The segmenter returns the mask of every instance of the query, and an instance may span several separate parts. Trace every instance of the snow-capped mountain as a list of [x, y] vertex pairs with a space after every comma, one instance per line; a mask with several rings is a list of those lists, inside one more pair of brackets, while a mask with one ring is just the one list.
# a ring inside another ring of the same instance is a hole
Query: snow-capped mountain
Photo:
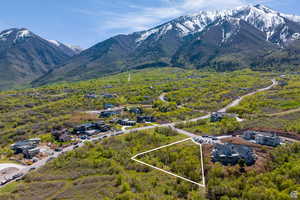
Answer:
[[24, 28], [19, 29], [17, 28], [13, 28], [11, 29], [5, 30], [0, 33], [0, 88], [7, 88], [13, 86], [12, 82], [13, 83], [24, 84], [22, 83], [28, 82], [46, 73], [55, 67], [68, 59], [72, 56], [78, 54], [72, 49], [61, 43], [57, 42], [49, 41], [40, 37], [29, 30]]
[[42, 84], [59, 80], [80, 80], [98, 77], [110, 73], [114, 73], [129, 69], [138, 69], [149, 67], [172, 66], [186, 68], [212, 68], [216, 70], [232, 70], [244, 68], [250, 68], [260, 70], [294, 68], [300, 67], [300, 58], [298, 48], [300, 49], [300, 17], [286, 14], [283, 14], [261, 5], [245, 6], [227, 10], [217, 11], [204, 11], [191, 15], [183, 16], [151, 29], [126, 35], [119, 35], [99, 43], [83, 52], [52, 72], [38, 80], [34, 83]]
[[[300, 23], [300, 16], [296, 16], [284, 14], [272, 10], [262, 5], [257, 5], [255, 6], [247, 6], [235, 8], [235, 9], [219, 11], [204, 11], [194, 15], [184, 16], [152, 29], [138, 33], [140, 36], [135, 42], [141, 43], [146, 40], [150, 37], [153, 39], [158, 40], [164, 35], [172, 31], [176, 31], [180, 37], [201, 32], [207, 28], [211, 25], [216, 25], [225, 21], [230, 21], [238, 27], [241, 20], [251, 25], [265, 34], [265, 39], [276, 44], [280, 45], [285, 43], [290, 39], [294, 38], [295, 35], [300, 34], [290, 27], [290, 23]], [[232, 33], [224, 31], [224, 38], [229, 39], [230, 35], [236, 34], [236, 32]]]
[[6, 41], [11, 40], [14, 42], [12, 43], [17, 43], [18, 41], [23, 40], [26, 38], [32, 37], [34, 36], [29, 30], [25, 29], [9, 29], [0, 33], [0, 41]]
[[82, 51], [81, 47], [77, 46], [70, 45], [66, 45], [56, 40], [48, 40], [48, 42], [49, 42], [55, 46], [59, 48], [63, 51], [70, 56], [73, 56], [78, 54]]

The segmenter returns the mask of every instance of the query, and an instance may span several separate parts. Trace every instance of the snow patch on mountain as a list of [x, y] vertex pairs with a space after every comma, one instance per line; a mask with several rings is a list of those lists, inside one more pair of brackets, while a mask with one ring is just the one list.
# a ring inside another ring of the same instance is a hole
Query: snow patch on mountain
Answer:
[[156, 33], [159, 33], [158, 39], [159, 38], [163, 35], [167, 33], [168, 31], [173, 29], [173, 26], [171, 24], [167, 24], [161, 27], [162, 28], [157, 28], [151, 29], [148, 31], [144, 31], [136, 41], [138, 43], [139, 43], [147, 39], [152, 35]]
[[182, 36], [185, 36], [187, 35], [192, 31], [189, 29], [185, 26], [179, 23], [177, 23], [176, 26], [181, 33]]
[[21, 30], [17, 31], [16, 36], [13, 42], [15, 43], [26, 38], [29, 38], [34, 36], [29, 30], [25, 29], [19, 29]]
[[300, 33], [294, 33], [291, 38], [293, 39], [291, 40], [300, 40]]
[[46, 40], [49, 42], [54, 45], [58, 47], [61, 46], [61, 43], [55, 40]]
[[139, 39], [136, 40], [136, 42], [140, 42], [145, 40], [150, 36], [153, 34], [158, 32], [160, 30], [158, 29], [152, 29], [150, 30], [145, 32], [141, 35]]
[[[233, 9], [217, 11], [201, 11], [200, 13], [191, 15], [183, 16], [176, 19], [165, 24], [149, 30], [141, 32], [136, 42], [140, 43], [146, 40], [151, 36], [156, 40], [160, 39], [166, 33], [171, 30], [177, 31], [177, 32], [180, 37], [184, 37], [190, 34], [201, 32], [205, 29], [210, 25], [219, 25], [219, 22], [230, 19], [234, 25], [239, 26], [240, 20], [242, 20], [248, 23], [264, 33], [265, 33], [267, 41], [272, 41], [273, 37], [278, 33], [280, 36], [278, 43], [279, 44], [286, 42], [289, 38], [291, 34], [288, 29], [286, 25], [286, 19], [300, 24], [300, 16], [282, 14], [269, 8], [262, 5], [256, 5], [254, 6], [244, 6]], [[229, 37], [228, 33], [225, 39]]]
[[285, 18], [290, 20], [291, 21], [295, 22], [300, 23], [300, 16], [292, 15], [285, 14], [281, 14], [281, 16]]
[[0, 35], [0, 40], [7, 40], [7, 37], [14, 31], [10, 30], [9, 30], [2, 32]]
[[78, 54], [84, 50], [84, 49], [79, 46], [73, 45], [65, 45], [68, 47]]
[[18, 31], [16, 38], [17, 39], [29, 37], [33, 36], [32, 35], [30, 31], [26, 29]]

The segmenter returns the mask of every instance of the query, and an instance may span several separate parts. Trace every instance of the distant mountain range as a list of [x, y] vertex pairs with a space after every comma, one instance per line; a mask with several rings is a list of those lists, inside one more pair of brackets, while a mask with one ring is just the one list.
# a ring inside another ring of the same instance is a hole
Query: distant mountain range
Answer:
[[41, 76], [32, 82], [33, 87], [54, 82], [85, 80], [132, 69], [140, 69], [150, 67], [162, 67], [169, 66], [185, 68], [200, 69], [206, 68], [219, 71], [234, 70], [248, 68], [267, 71], [272, 70], [282, 71], [287, 70], [300, 70], [300, 16], [283, 14], [261, 5], [239, 7], [234, 9], [219, 11], [204, 11], [193, 15], [183, 16], [149, 30], [134, 33], [127, 35], [119, 35], [99, 43], [81, 52], [55, 41], [47, 41], [25, 30], [10, 30], [2, 32], [0, 36], [0, 43], [2, 37], [8, 38], [11, 48], [4, 48], [10, 50], [10, 56], [6, 56], [6, 60], [1, 59], [0, 70], [14, 70], [12, 74], [20, 80]]
[[67, 46], [57, 41], [47, 40], [40, 37], [28, 30], [23, 28], [21, 29], [13, 28], [1, 32], [0, 35], [0, 89], [12, 88], [19, 84], [26, 84], [48, 72], [50, 70], [61, 64], [73, 56], [79, 54], [80, 50], [76, 48], [75, 49]]
[[172, 66], [186, 68], [211, 68], [218, 71], [235, 70], [249, 67], [256, 70], [282, 70], [299, 68], [300, 60], [300, 17], [280, 13], [261, 5], [254, 6], [246, 6], [228, 10], [208, 12], [204, 11], [194, 15], [183, 16], [149, 30], [126, 35], [119, 35], [99, 43], [69, 60], [58, 68], [52, 71], [34, 82], [37, 85], [49, 83], [63, 80], [68, 81], [84, 80], [131, 69], [138, 69], [148, 67], [155, 67]]

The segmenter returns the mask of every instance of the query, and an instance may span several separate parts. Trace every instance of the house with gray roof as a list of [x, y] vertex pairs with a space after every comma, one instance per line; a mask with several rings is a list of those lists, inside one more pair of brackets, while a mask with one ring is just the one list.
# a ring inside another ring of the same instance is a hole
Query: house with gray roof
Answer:
[[228, 143], [222, 144], [216, 143], [212, 152], [212, 162], [219, 162], [224, 165], [236, 165], [241, 160], [245, 161], [245, 164], [249, 166], [254, 164], [256, 159], [256, 157], [253, 151], [250, 147], [243, 145], [234, 144]]
[[242, 136], [244, 139], [249, 140], [255, 141], [255, 143], [263, 145], [275, 147], [279, 145], [280, 145], [281, 141], [280, 137], [275, 133], [265, 132], [258, 131], [254, 131], [248, 130], [249, 131], [245, 131]]

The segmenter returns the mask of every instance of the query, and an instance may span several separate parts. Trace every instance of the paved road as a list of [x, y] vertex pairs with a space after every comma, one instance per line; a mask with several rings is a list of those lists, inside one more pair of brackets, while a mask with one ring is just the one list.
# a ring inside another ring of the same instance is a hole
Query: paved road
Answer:
[[272, 85], [269, 86], [261, 89], [259, 89], [253, 92], [247, 94], [241, 97], [240, 97], [232, 102], [232, 103], [223, 108], [218, 111], [219, 112], [227, 112], [229, 108], [231, 108], [236, 106], [246, 97], [251, 96], [259, 92], [261, 92], [266, 91], [272, 88], [278, 84], [279, 83], [275, 80], [277, 79], [272, 79], [271, 82], [272, 80]]
[[163, 93], [159, 96], [159, 100], [164, 101], [162, 102], [167, 102], [165, 99], [165, 97], [167, 93]]
[[9, 163], [2, 163], [4, 164], [0, 164], [0, 171], [7, 168], [15, 168], [20, 170], [24, 168], [25, 166], [17, 164]]
[[172, 127], [174, 130], [181, 134], [185, 135], [189, 137], [198, 137], [198, 135], [192, 133], [184, 130]]
[[101, 112], [108, 111], [116, 111], [124, 109], [124, 106], [119, 106], [121, 107], [117, 107], [109, 109], [103, 110], [99, 110], [85, 111], [85, 113], [92, 114], [100, 114]]
[[[196, 137], [198, 136], [194, 134], [183, 130], [174, 128], [175, 125], [182, 122], [178, 122], [176, 123], [170, 123], [150, 126], [137, 128], [123, 131], [119, 131], [114, 133], [109, 133], [105, 135], [99, 136], [86, 141], [94, 142], [93, 141], [104, 139], [102, 138], [106, 137], [109, 137], [124, 134], [151, 129], [159, 127], [170, 127], [176, 130], [180, 133], [185, 135], [189, 137]], [[30, 171], [31, 168], [39, 168], [45, 165], [48, 161], [50, 157], [56, 158], [63, 153], [66, 152], [70, 151], [74, 149], [75, 145], [73, 145], [66, 148], [64, 148], [62, 152], [56, 152], [51, 156], [45, 158], [37, 162], [30, 166], [27, 166], [20, 170], [19, 173], [23, 173], [24, 175], [17, 179], [21, 178]], [[278, 82], [274, 79], [272, 79], [272, 85], [269, 86], [250, 93], [243, 96], [237, 99], [230, 104], [224, 108], [219, 110], [218, 112], [225, 112], [230, 108], [238, 105], [245, 97], [253, 95], [259, 92], [265, 91], [270, 89], [278, 84]], [[197, 121], [201, 119], [205, 119], [210, 118], [211, 114], [209, 114], [204, 116], [189, 120], [183, 122], [190, 122]], [[87, 113], [99, 113], [105, 110], [99, 110], [97, 111], [87, 111]], [[158, 98], [165, 102], [164, 97], [164, 93]], [[116, 110], [124, 108], [125, 107], [117, 107], [110, 110]], [[78, 143], [78, 147], [82, 147], [84, 144], [84, 142]], [[14, 180], [8, 183], [14, 182], [13, 181], [17, 180], [16, 178], [15, 180]]]
[[[145, 127], [137, 128], [124, 131], [120, 131], [117, 133], [122, 134], [126, 134], [138, 131], [142, 131], [144, 130], [151, 129], [159, 127], [174, 127], [176, 124], [184, 122], [184, 123], [189, 122], [194, 122], [202, 119], [206, 119], [210, 118], [211, 114], [209, 114], [204, 116], [203, 116], [189, 120], [178, 122], [164, 124], [158, 125], [149, 126]], [[255, 91], [238, 98], [224, 108], [220, 109], [218, 112], [226, 112], [228, 109], [238, 105], [245, 97], [253, 95], [259, 92], [265, 91], [270, 89], [277, 85], [279, 83], [274, 79], [272, 79], [272, 85], [269, 86]], [[186, 135], [190, 137], [195, 137], [196, 135], [185, 131], [183, 130], [178, 129], [181, 133]], [[162, 95], [164, 94], [160, 95], [160, 98], [164, 96]], [[240, 120], [242, 120], [241, 118]]]
[[[236, 106], [239, 105], [242, 100], [246, 97], [251, 96], [259, 92], [266, 91], [276, 86], [277, 84], [278, 86], [278, 81], [277, 83], [276, 79], [272, 79], [271, 82], [272, 80], [272, 85], [269, 86], [261, 89], [255, 90], [257, 91], [252, 92], [240, 97], [225, 107], [217, 111], [220, 112], [226, 112], [231, 108]], [[198, 118], [196, 118], [189, 121], [198, 121], [198, 120], [210, 118], [211, 114], [206, 115]], [[237, 117], [238, 122], [239, 121], [243, 121], [243, 119]]]

